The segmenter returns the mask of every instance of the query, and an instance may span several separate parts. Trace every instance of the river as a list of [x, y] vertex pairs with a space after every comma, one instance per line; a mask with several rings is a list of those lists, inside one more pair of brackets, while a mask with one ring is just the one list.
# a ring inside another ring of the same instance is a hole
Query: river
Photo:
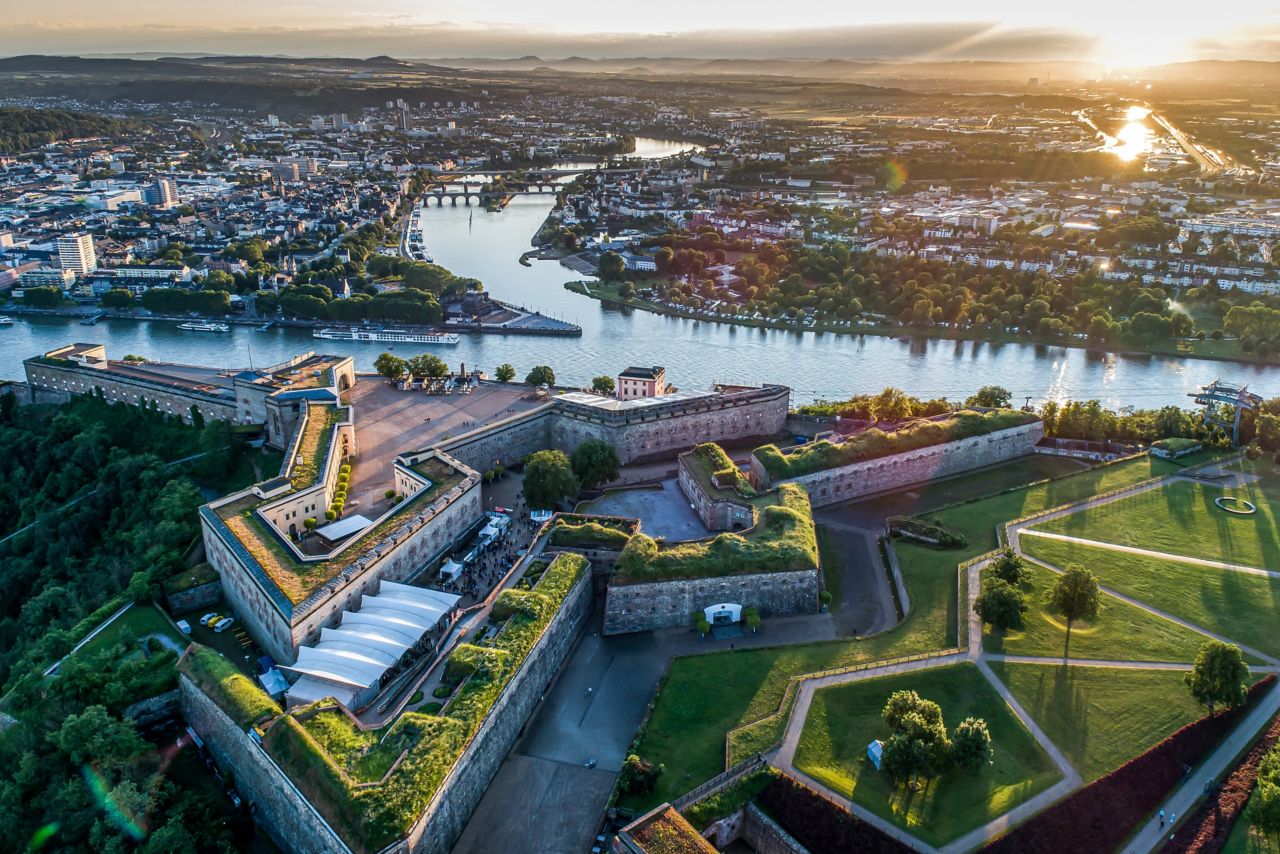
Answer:
[[[506, 361], [514, 365], [521, 376], [534, 364], [551, 364], [561, 384], [588, 384], [596, 374], [614, 375], [629, 365], [664, 365], [671, 383], [687, 388], [704, 388], [713, 382], [779, 382], [794, 388], [793, 402], [844, 397], [896, 385], [917, 396], [962, 399], [982, 385], [999, 384], [1011, 390], [1017, 399], [1099, 399], [1109, 406], [1190, 405], [1186, 395], [1219, 376], [1248, 384], [1265, 396], [1280, 395], [1280, 369], [1168, 357], [1130, 357], [1061, 347], [750, 329], [609, 308], [592, 299], [564, 290], [563, 282], [580, 277], [553, 261], [535, 261], [527, 268], [517, 262], [554, 203], [552, 197], [518, 196], [499, 214], [474, 207], [428, 207], [422, 217], [427, 246], [437, 262], [458, 275], [478, 277], [495, 297], [581, 325], [581, 338], [468, 335], [456, 346], [398, 345], [394, 351], [407, 356], [427, 349], [450, 362], [489, 370]], [[183, 332], [174, 323], [106, 320], [87, 328], [73, 320], [24, 318], [0, 330], [0, 378], [23, 379], [22, 360], [74, 341], [106, 343], [112, 359], [132, 353], [154, 359], [233, 368], [270, 365], [309, 348], [354, 355], [359, 370], [367, 370], [388, 345], [313, 340], [308, 330], [276, 329], [266, 332], [236, 325], [229, 334]], [[637, 139], [637, 152], [657, 158], [680, 150], [680, 142]]]

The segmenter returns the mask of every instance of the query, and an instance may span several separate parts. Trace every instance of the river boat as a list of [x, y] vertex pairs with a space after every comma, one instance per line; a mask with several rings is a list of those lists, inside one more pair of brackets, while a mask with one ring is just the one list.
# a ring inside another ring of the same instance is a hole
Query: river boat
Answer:
[[223, 323], [212, 322], [206, 321], [195, 321], [179, 324], [177, 328], [189, 331], [220, 333], [225, 333], [230, 332], [230, 325]]
[[312, 334], [314, 338], [332, 340], [360, 341], [375, 342], [417, 343], [455, 345], [459, 342], [460, 338], [457, 334], [451, 333], [421, 332], [398, 329], [370, 329], [357, 327], [347, 328], [326, 328], [314, 330]]

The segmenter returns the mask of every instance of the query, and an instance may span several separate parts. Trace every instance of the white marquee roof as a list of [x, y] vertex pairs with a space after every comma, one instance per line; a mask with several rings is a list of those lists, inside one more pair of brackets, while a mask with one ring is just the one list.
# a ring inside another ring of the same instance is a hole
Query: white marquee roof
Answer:
[[313, 646], [299, 647], [296, 663], [283, 668], [303, 676], [289, 690], [290, 699], [299, 700], [321, 691], [314, 699], [333, 696], [341, 702], [348, 700], [356, 693], [377, 684], [381, 677], [424, 635], [431, 631], [457, 604], [460, 596], [382, 580], [379, 594], [362, 596], [360, 610], [344, 612], [340, 626], [322, 628], [320, 640]]

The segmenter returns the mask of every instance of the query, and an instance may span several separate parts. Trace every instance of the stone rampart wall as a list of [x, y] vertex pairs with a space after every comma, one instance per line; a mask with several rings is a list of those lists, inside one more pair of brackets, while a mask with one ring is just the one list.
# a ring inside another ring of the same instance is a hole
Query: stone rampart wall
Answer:
[[681, 454], [678, 463], [678, 485], [705, 526], [711, 531], [734, 530], [744, 530], [752, 527], [755, 521], [753, 507], [745, 500], [738, 500], [720, 497], [712, 494], [703, 488], [702, 482], [694, 476], [688, 464], [686, 454]]
[[302, 854], [350, 854], [350, 849], [314, 810], [306, 799], [254, 739], [241, 729], [185, 675], [179, 675], [179, 685], [183, 713], [187, 722], [200, 736], [214, 759], [251, 809], [256, 821], [282, 850]]
[[444, 781], [426, 810], [401, 844], [391, 850], [416, 854], [445, 854], [452, 848], [537, 704], [554, 679], [577, 639], [591, 611], [591, 574], [589, 566], [575, 585], [539, 640], [489, 712], [461, 757]]
[[755, 574], [628, 584], [611, 583], [608, 587], [603, 631], [606, 635], [692, 625], [692, 612], [718, 603], [733, 603], [756, 608], [762, 617], [816, 613], [818, 606], [818, 570], [799, 571]]
[[884, 491], [892, 490], [1004, 461], [1032, 453], [1036, 444], [1043, 436], [1043, 424], [1036, 422], [991, 433], [877, 458], [774, 482], [754, 454], [751, 461], [753, 481], [765, 489], [779, 482], [796, 482], [805, 486], [814, 507], [820, 507]]
[[161, 412], [178, 416], [185, 422], [192, 423], [191, 406], [196, 406], [206, 422], [221, 420], [236, 424], [236, 408], [234, 399], [219, 400], [205, 395], [190, 393], [99, 369], [85, 367], [72, 363], [64, 367], [40, 362], [26, 361], [25, 367], [33, 401], [39, 403], [64, 403], [73, 395], [89, 395], [100, 389], [105, 400], [138, 406], [142, 400], [158, 402]]

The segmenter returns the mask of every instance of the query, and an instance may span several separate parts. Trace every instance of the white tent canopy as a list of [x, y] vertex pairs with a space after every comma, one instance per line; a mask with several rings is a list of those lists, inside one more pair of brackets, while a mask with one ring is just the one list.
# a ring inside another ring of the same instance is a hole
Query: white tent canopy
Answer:
[[296, 703], [333, 696], [345, 705], [376, 691], [383, 674], [392, 667], [424, 636], [436, 628], [457, 606], [459, 596], [383, 580], [379, 594], [361, 596], [360, 610], [344, 612], [340, 626], [322, 628], [320, 640], [313, 646], [299, 647], [297, 661], [283, 669], [303, 676], [289, 690], [289, 701]]
[[453, 560], [449, 559], [445, 564], [440, 567], [439, 576], [442, 580], [452, 581], [464, 570], [464, 565]]

